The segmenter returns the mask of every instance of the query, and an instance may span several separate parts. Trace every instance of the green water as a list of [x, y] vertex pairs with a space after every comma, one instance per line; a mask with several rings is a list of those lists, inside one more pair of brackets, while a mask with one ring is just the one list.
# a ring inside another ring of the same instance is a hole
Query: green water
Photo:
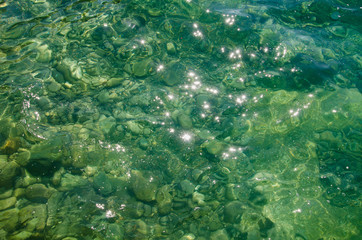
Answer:
[[140, 0], [1, 0], [0, 8], [0, 239], [115, 239], [180, 239], [184, 240], [325, 239], [360, 239], [362, 226], [361, 213], [362, 125], [362, 70], [361, 1], [351, 0], [272, 1]]

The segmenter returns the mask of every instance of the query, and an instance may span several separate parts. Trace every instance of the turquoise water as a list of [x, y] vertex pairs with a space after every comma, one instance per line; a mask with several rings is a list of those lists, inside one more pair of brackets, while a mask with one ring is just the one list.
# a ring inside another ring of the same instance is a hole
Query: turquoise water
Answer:
[[361, 76], [362, 72], [361, 1], [345, 0], [277, 1], [133, 0], [7, 0], [0, 3], [0, 239], [180, 239], [184, 240], [223, 239], [360, 239], [361, 235], [362, 91]]

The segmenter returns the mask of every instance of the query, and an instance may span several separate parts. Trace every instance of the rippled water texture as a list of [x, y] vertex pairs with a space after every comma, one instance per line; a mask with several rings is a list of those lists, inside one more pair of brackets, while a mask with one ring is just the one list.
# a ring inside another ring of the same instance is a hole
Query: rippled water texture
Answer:
[[317, 240], [361, 239], [362, 86], [362, 71], [361, 2], [356, 0], [258, 0], [252, 1], [158, 0], [0, 0], [0, 239], [80, 239], [137, 239], [227, 240], [282, 239]]

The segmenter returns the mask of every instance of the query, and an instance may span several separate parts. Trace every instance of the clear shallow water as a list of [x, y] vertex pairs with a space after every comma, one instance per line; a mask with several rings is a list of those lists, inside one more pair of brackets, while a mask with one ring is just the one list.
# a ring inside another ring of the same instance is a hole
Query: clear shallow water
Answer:
[[358, 1], [88, 1], [34, 1], [1, 1], [0, 48], [1, 94], [0, 155], [0, 236], [4, 239], [279, 239], [359, 239], [361, 226], [361, 81], [361, 10]]

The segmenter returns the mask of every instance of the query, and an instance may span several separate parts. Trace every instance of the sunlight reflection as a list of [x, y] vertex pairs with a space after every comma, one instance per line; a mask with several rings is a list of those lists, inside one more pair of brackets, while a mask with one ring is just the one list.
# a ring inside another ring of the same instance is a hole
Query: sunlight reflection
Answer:
[[223, 15], [225, 18], [226, 16], [225, 21], [226, 24], [231, 26], [232, 25], [235, 23], [235, 15]]
[[159, 72], [163, 70], [164, 70], [164, 64], [163, 66], [162, 64], [158, 66], [156, 71]]
[[181, 139], [185, 142], [190, 142], [191, 141], [193, 137], [192, 137], [191, 133], [186, 132], [181, 135]]
[[195, 23], [194, 22], [193, 27], [196, 29], [193, 33], [193, 34], [195, 37], [199, 37], [202, 38], [203, 37], [203, 33], [198, 29], [198, 25]]
[[241, 52], [241, 50], [240, 49], [236, 49], [236, 50], [230, 53], [229, 56], [230, 59], [240, 59], [242, 57]]

